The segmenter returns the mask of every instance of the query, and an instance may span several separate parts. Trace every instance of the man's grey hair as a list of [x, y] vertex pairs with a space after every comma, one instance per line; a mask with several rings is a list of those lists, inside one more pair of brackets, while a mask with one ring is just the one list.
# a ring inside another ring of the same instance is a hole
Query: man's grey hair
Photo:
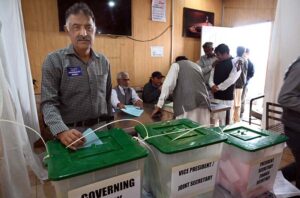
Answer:
[[86, 3], [80, 2], [78, 3], [76, 3], [72, 5], [72, 6], [68, 8], [65, 14], [65, 19], [66, 23], [65, 25], [67, 29], [69, 28], [68, 19], [72, 14], [74, 15], [78, 14], [82, 12], [85, 16], [91, 17], [95, 25], [95, 18], [93, 12]]
[[213, 48], [213, 42], [205, 42], [202, 47], [205, 48]]
[[126, 72], [119, 72], [117, 75], [117, 79], [129, 79], [129, 74]]

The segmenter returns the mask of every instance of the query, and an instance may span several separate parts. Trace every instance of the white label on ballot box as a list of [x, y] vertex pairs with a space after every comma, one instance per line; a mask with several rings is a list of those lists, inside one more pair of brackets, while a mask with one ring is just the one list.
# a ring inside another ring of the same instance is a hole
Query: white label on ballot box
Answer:
[[138, 171], [136, 171], [117, 176], [109, 179], [104, 180], [94, 183], [75, 189], [72, 190], [68, 192], [68, 197], [71, 198], [97, 198], [95, 197], [102, 198], [127, 198], [140, 197], [141, 191], [140, 182], [141, 174], [139, 169]]
[[267, 181], [274, 181], [277, 173], [279, 162], [280, 164], [281, 158], [281, 153], [279, 154], [277, 154], [258, 161], [259, 162], [254, 163], [250, 169], [249, 176], [248, 190], [251, 190], [259, 186], [265, 185]]
[[172, 168], [171, 189], [171, 198], [179, 197], [177, 198], [184, 197], [187, 195], [196, 195], [202, 193], [207, 192], [213, 189], [215, 184], [216, 173], [217, 169], [218, 163], [217, 159], [206, 159], [192, 162], [178, 166]]

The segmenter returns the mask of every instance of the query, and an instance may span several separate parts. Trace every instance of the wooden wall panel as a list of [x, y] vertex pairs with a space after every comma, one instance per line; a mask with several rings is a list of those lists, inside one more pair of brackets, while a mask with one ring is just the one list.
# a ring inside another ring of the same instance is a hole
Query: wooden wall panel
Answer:
[[41, 71], [41, 67], [44, 60], [47, 54], [53, 51], [66, 46], [69, 42], [67, 35], [58, 31], [58, 12], [57, 7], [56, 0], [21, 0], [24, 22], [26, 36], [27, 46], [33, 79], [37, 79], [37, 87], [35, 91], [36, 93], [40, 93]]
[[224, 11], [223, 22], [223, 26], [227, 27], [231, 27], [251, 24], [263, 22], [272, 21], [274, 20], [276, 8], [277, 1], [275, 0], [250, 0], [252, 1], [246, 0], [225, 0], [223, 1]]
[[[165, 74], [166, 74], [169, 68], [170, 62], [171, 29], [170, 28], [160, 37], [152, 41], [146, 42], [134, 42], [134, 63], [133, 67], [135, 71], [135, 78], [134, 80], [137, 86], [143, 86], [149, 79], [149, 77], [153, 71], [158, 70]], [[154, 38], [160, 34], [171, 25], [171, 0], [167, 0], [167, 9], [166, 7], [167, 18], [166, 22], [157, 22], [151, 21], [151, 0], [134, 0], [133, 9], [133, 22], [134, 20], [133, 33], [135, 38], [141, 40], [148, 40]], [[160, 46], [164, 47], [164, 56], [160, 58], [155, 58], [151, 57], [150, 48], [152, 46]]]

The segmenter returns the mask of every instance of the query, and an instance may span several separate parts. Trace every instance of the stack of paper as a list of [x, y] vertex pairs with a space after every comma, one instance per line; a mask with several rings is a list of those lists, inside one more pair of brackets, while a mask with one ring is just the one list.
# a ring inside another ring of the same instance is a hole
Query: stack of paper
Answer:
[[125, 108], [120, 110], [128, 114], [138, 117], [142, 114], [144, 110], [140, 108], [133, 105], [125, 105]]

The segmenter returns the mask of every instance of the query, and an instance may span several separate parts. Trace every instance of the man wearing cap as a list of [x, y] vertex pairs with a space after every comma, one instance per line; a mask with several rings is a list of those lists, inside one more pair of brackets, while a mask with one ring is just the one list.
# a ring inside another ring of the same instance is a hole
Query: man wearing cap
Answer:
[[143, 91], [142, 98], [145, 103], [149, 103], [153, 104], [157, 103], [158, 100], [161, 92], [162, 82], [162, 81], [164, 77], [159, 71], [154, 71], [156, 72], [153, 72], [148, 83], [144, 85]]
[[169, 94], [173, 92], [173, 104], [174, 116], [178, 119], [183, 118], [187, 118], [200, 124], [205, 125], [210, 125], [210, 113], [209, 108], [210, 104], [208, 94], [203, 75], [201, 69], [197, 64], [193, 62], [188, 60], [185, 56], [180, 56], [176, 58], [175, 63], [172, 64], [170, 69], [162, 86], [162, 90], [157, 104], [151, 116], [154, 117], [160, 112], [163, 105]]
[[143, 102], [138, 96], [135, 90], [134, 89], [129, 87], [129, 74], [126, 72], [119, 72], [117, 75], [117, 81], [118, 85], [112, 90], [111, 101], [112, 105], [115, 109], [119, 108], [120, 109], [125, 108], [125, 105], [133, 105], [137, 106], [141, 108], [143, 107]]

